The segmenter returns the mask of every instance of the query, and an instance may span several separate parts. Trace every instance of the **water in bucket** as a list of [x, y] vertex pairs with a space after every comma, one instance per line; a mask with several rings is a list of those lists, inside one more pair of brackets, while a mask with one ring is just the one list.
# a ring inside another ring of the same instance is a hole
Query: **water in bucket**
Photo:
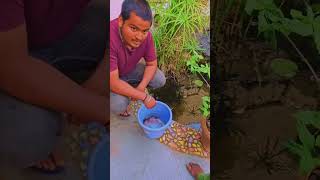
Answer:
[[[162, 102], [158, 101], [157, 100], [156, 106], [150, 109], [146, 108], [143, 103], [138, 111], [137, 117], [139, 125], [142, 127], [147, 137], [152, 139], [159, 138], [163, 135], [166, 129], [171, 125], [172, 119], [172, 114], [171, 110], [168, 105]], [[149, 121], [144, 121], [147, 120]]]
[[153, 115], [149, 116], [150, 117], [144, 119], [143, 122], [144, 125], [151, 128], [162, 128], [160, 127], [164, 126], [164, 124], [162, 120], [159, 117]]

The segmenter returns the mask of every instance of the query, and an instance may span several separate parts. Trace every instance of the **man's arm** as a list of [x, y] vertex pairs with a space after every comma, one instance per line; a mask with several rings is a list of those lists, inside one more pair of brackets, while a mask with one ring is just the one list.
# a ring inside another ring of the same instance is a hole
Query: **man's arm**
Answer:
[[97, 95], [82, 87], [77, 84], [49, 65], [40, 60], [32, 58], [28, 54], [26, 30], [25, 25], [20, 25], [20, 26], [12, 30], [5, 32], [0, 32], [0, 87], [11, 95], [32, 104], [52, 109], [57, 111], [69, 113], [81, 118], [91, 120], [96, 120], [103, 123], [107, 122], [106, 104], [110, 101], [106, 97]]
[[141, 81], [137, 87], [137, 89], [144, 92], [146, 87], [148, 86], [149, 82], [153, 79], [157, 69], [157, 60], [152, 60], [154, 61], [147, 61], [146, 64], [143, 77], [142, 81]]
[[82, 86], [93, 92], [94, 92], [100, 95], [107, 96], [109, 92], [109, 88], [107, 86], [109, 83], [107, 77], [107, 54], [105, 50], [104, 58], [103, 59], [96, 69], [96, 70], [93, 74], [88, 80], [84, 82]]

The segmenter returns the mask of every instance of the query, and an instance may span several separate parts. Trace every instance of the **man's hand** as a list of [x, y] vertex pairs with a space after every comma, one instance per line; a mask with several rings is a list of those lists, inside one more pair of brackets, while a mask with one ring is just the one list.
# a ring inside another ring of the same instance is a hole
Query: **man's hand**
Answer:
[[[141, 86], [141, 84], [139, 84], [135, 89], [141, 92], [145, 92], [143, 93], [147, 92], [145, 91], [146, 89], [146, 87]], [[129, 98], [133, 101], [136, 101], [138, 99], [133, 98]]]
[[156, 100], [151, 96], [147, 94], [146, 93], [146, 97], [143, 101], [144, 105], [149, 109], [154, 107], [156, 104]]
[[136, 88], [138, 90], [142, 92], [145, 92], [146, 88], [146, 87], [141, 85], [140, 83]]
[[198, 175], [204, 173], [204, 172], [200, 165], [192, 162], [191, 162], [186, 165], [187, 169], [192, 176], [196, 179], [198, 179]]

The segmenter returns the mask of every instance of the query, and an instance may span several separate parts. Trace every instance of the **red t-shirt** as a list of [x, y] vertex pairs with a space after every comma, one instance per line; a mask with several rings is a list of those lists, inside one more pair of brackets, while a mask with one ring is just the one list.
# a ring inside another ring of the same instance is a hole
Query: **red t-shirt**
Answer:
[[118, 18], [113, 20], [110, 23], [110, 72], [115, 70], [118, 69], [120, 77], [121, 76], [126, 75], [129, 73], [134, 70], [137, 64], [140, 60], [142, 58], [144, 58], [146, 62], [156, 60], [156, 53], [154, 43], [152, 36], [152, 35], [149, 31], [146, 38], [141, 44], [139, 47], [132, 50], [129, 50], [124, 44], [121, 39], [120, 35], [118, 22]]
[[0, 32], [7, 31], [16, 27], [22, 24], [26, 24], [27, 31], [27, 35], [29, 47], [34, 47], [43, 46], [48, 44], [63, 37], [67, 33], [71, 30], [78, 21], [84, 9], [87, 5], [90, 0], [1, 0], [0, 7]]

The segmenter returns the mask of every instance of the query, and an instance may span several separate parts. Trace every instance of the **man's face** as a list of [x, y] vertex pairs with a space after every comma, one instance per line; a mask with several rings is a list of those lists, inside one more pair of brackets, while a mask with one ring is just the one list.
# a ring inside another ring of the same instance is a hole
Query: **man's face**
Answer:
[[124, 21], [123, 20], [121, 16], [119, 18], [119, 25], [122, 35], [122, 37], [126, 44], [129, 48], [136, 48], [140, 46], [147, 36], [149, 30], [151, 26], [151, 23], [152, 22], [143, 20], [143, 19], [136, 15], [136, 13], [132, 12], [131, 13], [129, 19], [128, 19]]

